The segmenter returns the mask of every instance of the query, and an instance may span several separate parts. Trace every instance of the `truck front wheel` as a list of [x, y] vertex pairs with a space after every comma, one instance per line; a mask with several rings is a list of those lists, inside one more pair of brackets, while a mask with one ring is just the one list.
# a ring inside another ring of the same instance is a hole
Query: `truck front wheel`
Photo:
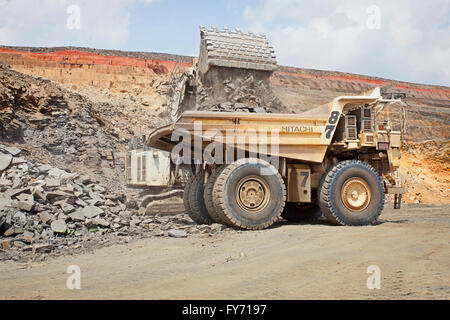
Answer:
[[283, 179], [276, 168], [264, 160], [253, 158], [244, 158], [236, 161], [226, 166], [217, 178], [214, 184], [213, 195], [215, 210], [228, 225], [250, 230], [254, 230], [266, 228], [278, 220], [284, 208], [286, 199], [286, 188]]
[[369, 225], [377, 219], [384, 207], [384, 190], [382, 180], [376, 170], [367, 163], [360, 161], [351, 160], [341, 162], [337, 164], [325, 173], [325, 175], [322, 179], [319, 194], [319, 205], [322, 212], [329, 222], [340, 225], [355, 226]]

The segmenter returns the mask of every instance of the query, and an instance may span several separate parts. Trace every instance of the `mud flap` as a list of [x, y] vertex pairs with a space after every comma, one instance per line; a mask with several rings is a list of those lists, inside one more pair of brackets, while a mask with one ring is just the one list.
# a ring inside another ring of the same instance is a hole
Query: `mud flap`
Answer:
[[402, 195], [406, 193], [406, 188], [394, 186], [387, 186], [385, 189], [385, 194], [394, 194], [394, 209], [400, 209], [401, 207], [402, 199]]

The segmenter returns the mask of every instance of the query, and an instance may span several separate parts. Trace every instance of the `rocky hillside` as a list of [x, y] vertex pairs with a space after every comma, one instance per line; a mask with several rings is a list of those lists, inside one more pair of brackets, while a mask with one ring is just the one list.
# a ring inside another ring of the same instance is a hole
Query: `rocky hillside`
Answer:
[[0, 65], [0, 131], [2, 143], [13, 143], [23, 149], [27, 158], [34, 159], [63, 168], [83, 172], [108, 185], [115, 186], [115, 181], [123, 181], [122, 174], [117, 170], [123, 162], [121, 153], [126, 147], [126, 137], [132, 136], [132, 132], [127, 134], [126, 130], [119, 130], [127, 126], [114, 125], [103, 119], [108, 119], [108, 114], [115, 113], [117, 108], [108, 103], [96, 103], [82, 95], [67, 90], [47, 79], [37, 78], [23, 74]]
[[[14, 70], [4, 64], [0, 64], [0, 142], [18, 144], [30, 158], [57, 166], [85, 173], [117, 190], [123, 189], [124, 182], [123, 171], [124, 152], [130, 138], [149, 132], [159, 124], [166, 111], [163, 108], [164, 102], [158, 102], [159, 107], [150, 107], [136, 100], [133, 95], [86, 86], [76, 90], [71, 86], [66, 86], [48, 79], [25, 74]], [[165, 93], [157, 91], [157, 99], [164, 100]], [[158, 83], [154, 82], [157, 87], [163, 86], [165, 80], [161, 79]]]
[[[193, 58], [181, 56], [155, 53], [129, 52], [80, 48], [32, 48], [0, 47], [0, 60], [10, 65], [12, 69], [28, 74], [48, 78], [78, 92], [88, 90], [87, 95], [95, 95], [109, 100], [110, 96], [127, 101], [136, 102], [133, 108], [144, 108], [147, 113], [157, 114], [163, 112], [166, 101], [165, 92], [165, 84], [173, 71], [178, 69], [177, 62], [181, 62], [180, 69], [191, 66]], [[415, 84], [347, 73], [285, 67], [280, 66], [270, 79], [271, 88], [282, 103], [281, 111], [289, 113], [303, 111], [331, 101], [334, 97], [344, 94], [356, 94], [378, 86], [387, 88], [391, 92], [406, 92], [408, 106], [408, 133], [413, 141], [421, 141], [433, 139], [449, 139], [450, 107], [450, 87]], [[145, 134], [146, 128], [131, 122], [131, 127], [136, 133]]]

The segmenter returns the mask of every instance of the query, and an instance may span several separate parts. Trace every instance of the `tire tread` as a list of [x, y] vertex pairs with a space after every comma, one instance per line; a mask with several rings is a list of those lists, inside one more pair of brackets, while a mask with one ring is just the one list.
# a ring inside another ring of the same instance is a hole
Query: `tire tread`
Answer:
[[[380, 190], [384, 190], [383, 186], [382, 181], [379, 177], [378, 172], [371, 166], [365, 162], [357, 160], [346, 160], [338, 163], [327, 170], [322, 177], [319, 187], [319, 205], [323, 214], [327, 219], [331, 223], [344, 226], [351, 224], [346, 223], [342, 217], [331, 204], [331, 198], [332, 194], [330, 188], [331, 188], [331, 184], [335, 177], [337, 173], [347, 167], [348, 168], [356, 166], [362, 166], [364, 167], [373, 174], [378, 177], [377, 182]], [[374, 219], [375, 221], [379, 216], [384, 207], [385, 200], [384, 199], [384, 192], [382, 192], [383, 195], [381, 200], [376, 209], [376, 215]]]

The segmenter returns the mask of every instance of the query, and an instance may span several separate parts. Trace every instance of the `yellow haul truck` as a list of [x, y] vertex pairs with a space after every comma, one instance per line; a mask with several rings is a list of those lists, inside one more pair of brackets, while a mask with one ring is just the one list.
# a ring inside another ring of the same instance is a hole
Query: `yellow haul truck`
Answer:
[[[184, 188], [184, 203], [186, 211], [196, 223], [220, 223], [230, 226], [253, 230], [267, 228], [281, 217], [291, 221], [300, 221], [317, 218], [322, 214], [333, 224], [355, 226], [368, 225], [375, 221], [385, 207], [385, 194], [394, 194], [394, 208], [400, 208], [402, 194], [406, 191], [392, 175], [398, 167], [405, 130], [405, 114], [401, 99], [382, 95], [380, 88], [355, 96], [341, 96], [326, 105], [301, 114], [250, 113], [236, 112], [186, 111], [172, 124], [157, 129], [147, 138], [147, 146], [171, 152], [173, 161], [191, 165], [195, 173]], [[384, 111], [397, 104], [401, 107], [397, 117], [387, 116]], [[400, 123], [395, 129], [394, 121]]]

